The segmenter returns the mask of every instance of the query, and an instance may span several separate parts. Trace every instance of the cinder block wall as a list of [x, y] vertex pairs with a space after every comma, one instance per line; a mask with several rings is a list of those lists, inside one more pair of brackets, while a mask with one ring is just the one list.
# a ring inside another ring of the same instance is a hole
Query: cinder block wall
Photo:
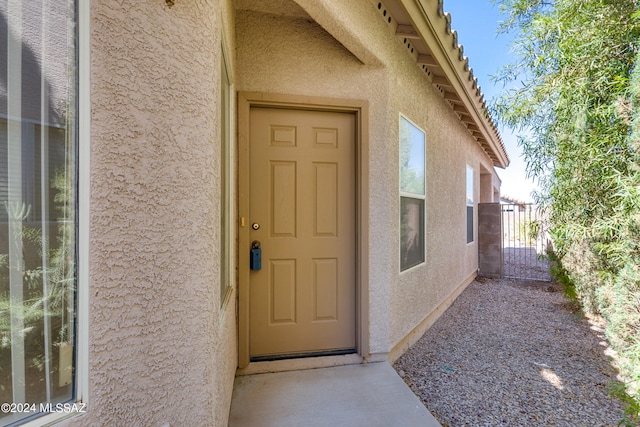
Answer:
[[501, 224], [501, 205], [498, 203], [480, 203], [478, 206], [478, 240], [479, 262], [479, 275], [489, 277], [503, 277], [503, 260]]

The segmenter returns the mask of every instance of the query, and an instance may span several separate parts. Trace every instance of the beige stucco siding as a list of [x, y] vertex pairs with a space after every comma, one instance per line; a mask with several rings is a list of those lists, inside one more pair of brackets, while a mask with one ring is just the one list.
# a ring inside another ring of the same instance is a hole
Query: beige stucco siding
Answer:
[[[398, 111], [415, 123], [425, 131], [427, 148], [426, 153], [427, 194], [426, 199], [426, 263], [398, 274], [392, 286], [390, 304], [390, 350], [418, 325], [429, 314], [477, 270], [477, 239], [472, 243], [466, 244], [466, 165], [472, 166], [475, 173], [475, 202], [479, 194], [479, 165], [481, 161], [488, 165], [492, 164], [447, 103], [428, 81], [423, 73], [405, 52], [399, 52], [400, 56], [394, 61], [397, 86], [391, 90], [399, 96], [393, 97], [393, 104]], [[399, 225], [391, 229], [396, 253], [391, 268], [399, 273], [400, 267], [397, 253], [399, 245]], [[395, 170], [398, 170], [399, 137], [396, 125], [389, 139], [394, 145]], [[393, 218], [399, 218], [399, 202], [395, 201]], [[391, 190], [397, 196], [398, 179]], [[477, 221], [474, 228], [477, 236]]]
[[[491, 173], [488, 187], [500, 186], [490, 161], [422, 70], [415, 63], [371, 1], [279, 0], [257, 3], [250, 0], [178, 0], [171, 9], [160, 0], [91, 0], [91, 152], [89, 328], [89, 365], [87, 374], [89, 381], [89, 413], [68, 420], [62, 425], [226, 425], [238, 355], [236, 290], [220, 309], [220, 87], [221, 44], [225, 44], [235, 91], [366, 101], [368, 130], [361, 146], [369, 160], [361, 179], [367, 183], [368, 243], [359, 256], [367, 258], [368, 323], [366, 328], [370, 353], [385, 357], [406, 342], [406, 337], [477, 271], [477, 243], [466, 244], [465, 165], [475, 170], [475, 202], [481, 201], [481, 173]], [[426, 263], [401, 274], [399, 256], [399, 118], [401, 113], [425, 131], [427, 183], [426, 208]]]
[[[465, 177], [467, 163], [475, 169], [475, 201], [479, 201], [481, 161], [487, 170], [493, 171], [492, 162], [483, 152], [448, 104], [430, 83], [427, 77], [405, 50], [402, 40], [396, 37], [370, 2], [345, 2], [336, 11], [331, 1], [301, 1], [295, 1], [308, 12], [310, 17], [273, 12], [238, 10], [237, 17], [238, 90], [366, 100], [369, 104], [369, 139], [362, 144], [369, 152], [369, 246], [363, 256], [369, 257], [369, 337], [371, 352], [384, 354], [391, 351], [443, 301], [477, 271], [477, 244], [466, 242]], [[399, 255], [399, 144], [398, 131], [400, 113], [425, 130], [427, 142], [427, 169], [426, 226], [427, 263], [400, 274]], [[363, 35], [356, 44], [351, 38], [354, 33]]]
[[[236, 362], [235, 294], [221, 312], [219, 299], [219, 242], [220, 182], [219, 79], [222, 20], [234, 16], [225, 2], [199, 0], [178, 2], [169, 10], [164, 1], [150, 0], [127, 2], [112, 0], [91, 0], [91, 159], [89, 329], [89, 413], [65, 422], [69, 425], [226, 425]], [[226, 27], [230, 32], [233, 22], [226, 22]]]

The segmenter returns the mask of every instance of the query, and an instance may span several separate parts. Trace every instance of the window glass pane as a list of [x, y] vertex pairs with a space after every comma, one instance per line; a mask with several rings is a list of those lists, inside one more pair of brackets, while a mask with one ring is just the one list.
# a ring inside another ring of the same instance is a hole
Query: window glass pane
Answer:
[[[76, 252], [76, 90], [77, 84], [75, 2], [68, 0], [7, 0], [0, 3], [0, 169], [0, 402], [32, 403], [37, 413], [48, 403], [60, 403], [73, 399], [74, 375]], [[35, 413], [0, 413], [0, 426], [15, 422]]]
[[400, 188], [401, 192], [425, 196], [425, 134], [418, 128], [402, 116], [400, 122]]
[[220, 173], [221, 181], [220, 232], [220, 245], [221, 249], [220, 264], [220, 304], [224, 302], [231, 283], [230, 263], [231, 245], [230, 246], [231, 232], [231, 204], [230, 199], [231, 195], [230, 186], [230, 146], [229, 127], [230, 105], [230, 82], [224, 56], [222, 54], [221, 69], [221, 102], [220, 106], [221, 116], [221, 162], [220, 160], [221, 169]]
[[474, 222], [474, 172], [471, 167], [467, 166], [466, 169], [466, 194], [467, 238], [467, 243], [473, 242], [474, 238], [474, 230], [473, 226]]
[[467, 206], [473, 206], [474, 202], [474, 172], [471, 167], [467, 166], [466, 169], [466, 202]]
[[415, 199], [407, 197], [401, 197], [401, 271], [424, 262], [425, 258], [424, 241], [425, 241], [424, 212], [425, 201], [421, 199]]
[[474, 219], [473, 217], [474, 213], [474, 207], [472, 206], [467, 206], [466, 208], [467, 230], [467, 243], [469, 243], [473, 242], [474, 238], [474, 227], [473, 229]]

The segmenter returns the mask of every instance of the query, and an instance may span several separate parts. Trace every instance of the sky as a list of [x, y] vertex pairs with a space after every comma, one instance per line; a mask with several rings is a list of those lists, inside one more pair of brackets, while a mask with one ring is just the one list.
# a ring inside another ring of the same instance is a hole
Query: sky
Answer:
[[[452, 14], [451, 28], [458, 32], [458, 43], [464, 47], [464, 55], [469, 58], [469, 63], [487, 101], [499, 95], [502, 90], [502, 83], [492, 83], [491, 76], [496, 75], [501, 67], [514, 61], [514, 57], [510, 53], [509, 35], [497, 34], [499, 23], [502, 19], [497, 5], [489, 0], [444, 0], [444, 11]], [[522, 157], [522, 150], [518, 147], [516, 135], [508, 128], [500, 127], [500, 132], [506, 147], [511, 163], [507, 169], [495, 168], [502, 182], [501, 195], [524, 201], [532, 201], [531, 192], [536, 186], [532, 179], [526, 179], [525, 163]]]

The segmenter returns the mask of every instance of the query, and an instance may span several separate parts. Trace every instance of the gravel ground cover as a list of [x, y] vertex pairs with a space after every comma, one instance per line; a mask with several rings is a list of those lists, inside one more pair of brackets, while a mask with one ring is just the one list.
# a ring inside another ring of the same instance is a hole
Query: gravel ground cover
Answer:
[[565, 299], [557, 286], [547, 282], [538, 282], [479, 278], [471, 284], [424, 336], [395, 363], [394, 368], [444, 427], [471, 426], [616, 426], [620, 422], [624, 408], [621, 402], [612, 399], [608, 391], [609, 385], [616, 380], [616, 372], [610, 363], [602, 327], [589, 322], [576, 312]]
[[539, 256], [535, 247], [505, 247], [503, 251], [504, 263], [504, 277], [532, 280], [547, 281], [551, 281], [551, 276], [549, 263], [546, 257]]

